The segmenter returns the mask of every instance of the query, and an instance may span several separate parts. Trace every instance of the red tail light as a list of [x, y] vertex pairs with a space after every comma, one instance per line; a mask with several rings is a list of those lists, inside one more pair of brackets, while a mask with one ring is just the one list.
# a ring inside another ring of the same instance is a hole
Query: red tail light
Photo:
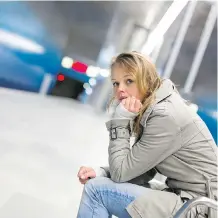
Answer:
[[86, 64], [79, 62], [74, 62], [72, 66], [72, 68], [76, 71], [77, 71], [81, 73], [86, 73], [86, 71], [88, 67]]
[[58, 74], [57, 76], [57, 80], [61, 82], [62, 81], [64, 81], [65, 77], [63, 74]]

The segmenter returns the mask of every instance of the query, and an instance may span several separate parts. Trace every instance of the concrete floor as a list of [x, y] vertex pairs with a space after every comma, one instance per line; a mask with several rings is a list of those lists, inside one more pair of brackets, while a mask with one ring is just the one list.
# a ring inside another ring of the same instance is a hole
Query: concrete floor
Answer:
[[41, 96], [37, 94], [11, 90], [1, 88], [0, 91], [0, 218], [74, 218], [76, 215], [83, 186], [78, 182], [77, 175], [78, 170], [81, 165], [96, 166], [107, 164], [107, 157], [108, 135], [104, 124], [107, 119], [105, 115], [97, 114], [88, 107], [71, 100], [52, 97]]

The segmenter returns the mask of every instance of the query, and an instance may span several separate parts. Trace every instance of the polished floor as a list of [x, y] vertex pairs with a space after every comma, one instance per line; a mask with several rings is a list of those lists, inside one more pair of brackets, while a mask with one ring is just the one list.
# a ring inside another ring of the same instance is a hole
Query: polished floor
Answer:
[[[74, 100], [48, 96], [44, 96], [37, 94], [0, 88], [0, 218], [76, 218], [78, 208], [83, 187], [79, 182], [77, 176], [78, 170], [82, 165], [95, 167], [107, 165], [108, 133], [104, 124], [110, 118], [102, 113], [95, 112], [89, 106], [81, 104]], [[158, 174], [152, 182], [154, 188], [164, 185], [158, 181], [162, 181], [166, 178]]]
[[0, 93], [0, 218], [75, 218], [79, 204], [82, 189], [82, 185], [79, 183], [76, 175], [78, 170], [81, 165], [95, 166], [107, 164], [107, 157], [108, 135], [104, 124], [107, 119], [105, 115], [97, 114], [87, 106], [78, 103], [72, 100], [42, 96], [34, 94], [0, 88]]

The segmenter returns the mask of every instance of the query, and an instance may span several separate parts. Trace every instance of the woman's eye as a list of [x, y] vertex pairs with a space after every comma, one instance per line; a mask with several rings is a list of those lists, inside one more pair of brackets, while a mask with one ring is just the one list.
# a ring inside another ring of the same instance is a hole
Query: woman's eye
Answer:
[[130, 84], [134, 81], [130, 79], [129, 79], [125, 82], [128, 84]]
[[113, 85], [113, 87], [117, 87], [119, 84], [116, 82], [114, 82]]

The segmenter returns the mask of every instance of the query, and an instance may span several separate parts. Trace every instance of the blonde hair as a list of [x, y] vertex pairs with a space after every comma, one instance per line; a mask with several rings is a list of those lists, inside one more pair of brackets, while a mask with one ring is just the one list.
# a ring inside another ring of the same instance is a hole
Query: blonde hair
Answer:
[[[113, 58], [111, 65], [111, 71], [113, 70], [114, 66], [118, 65], [123, 68], [135, 78], [137, 87], [138, 87], [139, 91], [143, 96], [142, 105], [142, 107], [139, 112], [139, 115], [135, 118], [134, 123], [133, 130], [136, 135], [139, 135], [140, 131], [140, 122], [144, 113], [149, 106], [151, 105], [155, 98], [155, 93], [160, 86], [162, 81], [156, 70], [156, 69], [155, 65], [151, 62], [149, 58], [137, 52], [129, 52], [125, 53], [120, 53], [117, 57]], [[110, 100], [110, 104], [114, 101], [114, 97]]]

